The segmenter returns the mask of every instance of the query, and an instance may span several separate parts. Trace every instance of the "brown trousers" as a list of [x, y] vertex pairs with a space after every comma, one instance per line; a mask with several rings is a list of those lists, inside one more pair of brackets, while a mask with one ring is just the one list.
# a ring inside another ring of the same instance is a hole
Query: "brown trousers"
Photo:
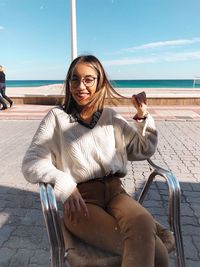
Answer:
[[117, 254], [122, 256], [122, 267], [168, 267], [168, 254], [167, 250], [162, 242], [156, 234], [156, 227], [154, 219], [149, 212], [136, 201], [127, 194], [121, 185], [120, 179], [116, 177], [109, 178], [95, 179], [87, 182], [78, 184], [78, 189], [86, 203], [89, 211], [89, 219], [86, 219], [85, 214], [81, 214], [81, 218], [79, 222], [75, 223], [69, 220], [66, 214], [64, 214], [64, 221], [67, 228], [75, 235], [89, 243], [103, 249]]

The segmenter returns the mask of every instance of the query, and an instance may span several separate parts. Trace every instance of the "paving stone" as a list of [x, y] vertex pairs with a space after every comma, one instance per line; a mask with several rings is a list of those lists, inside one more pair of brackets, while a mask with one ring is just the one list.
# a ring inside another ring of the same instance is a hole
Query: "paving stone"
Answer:
[[186, 267], [199, 267], [200, 265], [199, 264], [199, 260], [195, 261], [191, 260], [187, 260], [186, 258]]
[[8, 267], [27, 267], [30, 259], [34, 253], [34, 251], [26, 249], [20, 249], [22, 250], [17, 250], [16, 254], [13, 255], [9, 263]]
[[198, 250], [196, 246], [194, 245], [193, 240], [191, 236], [188, 236], [184, 238], [185, 255], [185, 258], [188, 259], [196, 261], [200, 260], [199, 259]]
[[9, 239], [9, 238], [11, 234], [11, 233], [17, 228], [13, 226], [13, 227], [9, 225], [5, 224], [0, 228], [0, 248], [4, 242]]
[[34, 256], [33, 255], [30, 259], [30, 263], [29, 266], [35, 265], [36, 266], [50, 266], [50, 252], [45, 250], [36, 250]]
[[9, 266], [9, 262], [10, 262], [14, 254], [15, 256], [17, 249], [14, 249], [1, 247], [0, 250], [0, 266], [3, 267], [7, 267]]

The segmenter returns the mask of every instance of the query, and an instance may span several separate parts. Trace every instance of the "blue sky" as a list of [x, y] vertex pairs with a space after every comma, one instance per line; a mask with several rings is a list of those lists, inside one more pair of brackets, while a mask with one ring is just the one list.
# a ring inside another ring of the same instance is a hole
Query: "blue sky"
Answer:
[[[200, 76], [200, 0], [76, 0], [77, 14], [77, 32], [78, 54], [89, 53], [96, 55], [102, 62], [110, 79], [165, 79], [169, 78], [192, 79], [196, 76]], [[15, 79], [64, 79], [71, 59], [70, 26], [70, 0], [0, 0], [0, 64], [4, 66], [8, 80]]]

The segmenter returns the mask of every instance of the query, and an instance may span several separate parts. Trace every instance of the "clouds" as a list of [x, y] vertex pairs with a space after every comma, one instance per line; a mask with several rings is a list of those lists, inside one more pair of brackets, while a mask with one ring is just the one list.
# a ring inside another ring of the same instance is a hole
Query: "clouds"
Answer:
[[181, 39], [171, 40], [163, 41], [153, 42], [137, 46], [135, 46], [130, 48], [126, 48], [119, 50], [122, 52], [133, 52], [139, 50], [147, 50], [152, 49], [165, 48], [181, 46], [189, 45], [197, 43], [200, 43], [200, 38], [193, 38], [191, 39]]
[[108, 60], [104, 60], [104, 64], [108, 66], [115, 66], [132, 65], [152, 63], [165, 62], [187, 61], [192, 60], [196, 60], [200, 59], [200, 49], [195, 50], [195, 45], [200, 43], [200, 39], [198, 36], [197, 38], [185, 39], [181, 39], [161, 41], [154, 42], [143, 44], [136, 46], [128, 48], [124, 48], [113, 53], [113, 54], [123, 57], [119, 59]]
[[122, 59], [106, 60], [103, 61], [104, 65], [109, 66], [117, 66], [128, 65], [145, 64], [150, 63], [167, 62], [184, 61], [191, 60], [195, 60], [200, 59], [200, 49], [199, 51], [187, 52], [167, 53], [162, 54], [160, 55], [156, 55], [149, 57], [148, 56], [144, 57], [123, 58]]
[[0, 31], [4, 31], [2, 30], [6, 29], [2, 26], [0, 26]]
[[193, 60], [200, 59], [200, 50], [198, 51], [188, 52], [172, 53], [168, 55], [164, 55], [163, 58], [164, 61], [180, 61]]
[[136, 58], [127, 58], [112, 60], [104, 60], [103, 63], [104, 65], [109, 66], [113, 66], [118, 65], [116, 66], [129, 65], [141, 64], [148, 63], [154, 63], [158, 61], [159, 60], [155, 57], [138, 57]]
[[41, 5], [39, 8], [41, 11], [47, 9], [47, 6]]

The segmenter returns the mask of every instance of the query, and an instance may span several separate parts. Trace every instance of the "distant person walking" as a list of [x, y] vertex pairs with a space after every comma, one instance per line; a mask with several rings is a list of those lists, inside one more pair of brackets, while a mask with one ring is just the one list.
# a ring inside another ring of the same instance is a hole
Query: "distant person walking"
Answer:
[[5, 101], [3, 100], [5, 99], [9, 102], [10, 106], [11, 108], [13, 104], [13, 102], [8, 96], [7, 97], [5, 93], [6, 89], [6, 79], [5, 74], [3, 68], [2, 64], [1, 66], [0, 64], [0, 103], [4, 106], [0, 109], [3, 110], [7, 109], [7, 105]]

